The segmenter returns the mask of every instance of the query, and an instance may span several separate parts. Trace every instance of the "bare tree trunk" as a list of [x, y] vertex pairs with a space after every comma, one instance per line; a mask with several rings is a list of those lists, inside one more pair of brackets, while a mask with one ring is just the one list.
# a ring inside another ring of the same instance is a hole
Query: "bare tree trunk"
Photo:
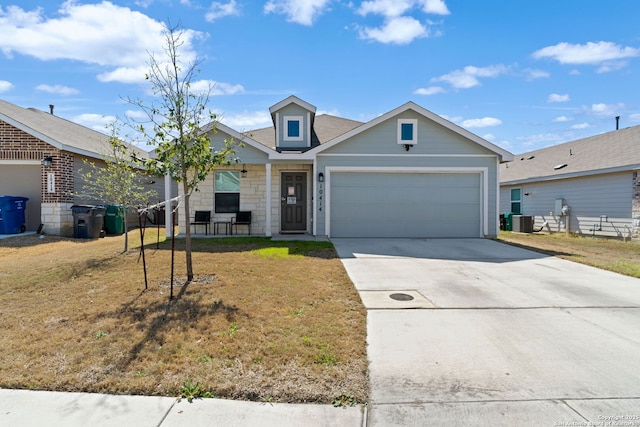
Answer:
[[185, 216], [184, 214], [185, 230], [185, 254], [186, 258], [187, 280], [188, 283], [193, 280], [193, 268], [192, 264], [191, 241], [190, 216], [190, 196], [187, 185], [186, 181], [183, 182], [184, 200], [184, 208]]

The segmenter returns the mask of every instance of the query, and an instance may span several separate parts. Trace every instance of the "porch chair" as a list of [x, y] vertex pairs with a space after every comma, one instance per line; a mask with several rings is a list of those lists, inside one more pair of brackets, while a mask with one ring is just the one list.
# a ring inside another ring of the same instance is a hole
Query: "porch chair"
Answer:
[[233, 231], [234, 225], [236, 228], [236, 235], [237, 233], [237, 225], [246, 225], [248, 229], [248, 235], [251, 235], [251, 228], [252, 216], [251, 211], [240, 211], [236, 213], [236, 217], [231, 219], [231, 234], [234, 235]]
[[211, 211], [196, 211], [194, 219], [190, 224], [195, 226], [193, 230], [197, 232], [197, 225], [205, 225], [205, 235], [208, 235], [208, 228], [210, 224], [211, 220]]

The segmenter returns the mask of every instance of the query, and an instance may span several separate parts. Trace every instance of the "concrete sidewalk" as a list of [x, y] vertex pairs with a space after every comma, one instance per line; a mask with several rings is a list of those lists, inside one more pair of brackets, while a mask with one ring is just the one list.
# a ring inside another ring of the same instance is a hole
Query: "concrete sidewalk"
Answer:
[[330, 405], [267, 403], [213, 399], [198, 399], [190, 403], [185, 400], [167, 397], [131, 396], [0, 389], [0, 426], [41, 427], [123, 427], [134, 426], [138, 427], [219, 426], [263, 426], [267, 427], [294, 426], [329, 427], [337, 426], [362, 427], [366, 419], [365, 412], [361, 407], [343, 408], [336, 408]]

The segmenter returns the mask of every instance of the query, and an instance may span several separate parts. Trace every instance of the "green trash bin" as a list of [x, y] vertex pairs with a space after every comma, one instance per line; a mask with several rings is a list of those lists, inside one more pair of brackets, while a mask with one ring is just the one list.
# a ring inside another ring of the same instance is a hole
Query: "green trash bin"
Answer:
[[124, 218], [125, 210], [123, 206], [119, 205], [106, 205], [105, 221], [105, 225], [106, 233], [110, 235], [120, 235], [124, 233]]
[[508, 212], [504, 214], [505, 220], [505, 230], [508, 231], [512, 231], [513, 229], [513, 212]]

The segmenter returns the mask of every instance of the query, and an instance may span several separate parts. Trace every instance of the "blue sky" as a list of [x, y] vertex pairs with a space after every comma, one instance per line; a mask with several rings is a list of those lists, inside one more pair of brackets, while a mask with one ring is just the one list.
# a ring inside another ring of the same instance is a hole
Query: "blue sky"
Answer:
[[169, 0], [55, 1], [10, 0], [0, 4], [0, 98], [18, 105], [46, 110], [53, 103], [57, 115], [98, 130], [117, 116], [124, 117], [136, 110], [121, 99], [150, 96], [144, 75], [149, 52], [157, 52], [163, 44], [162, 23], [169, 21], [186, 29], [182, 59], [203, 59], [198, 80], [215, 84], [209, 108], [222, 117], [222, 122], [242, 132], [271, 125], [268, 107], [293, 94], [316, 106], [320, 112], [364, 122], [411, 101], [516, 154], [616, 129], [614, 116], [620, 116], [620, 127], [640, 125], [640, 2], [636, 0], [545, 0], [529, 1], [499, 0], [380, 0], [358, 1], [322, 0]]

